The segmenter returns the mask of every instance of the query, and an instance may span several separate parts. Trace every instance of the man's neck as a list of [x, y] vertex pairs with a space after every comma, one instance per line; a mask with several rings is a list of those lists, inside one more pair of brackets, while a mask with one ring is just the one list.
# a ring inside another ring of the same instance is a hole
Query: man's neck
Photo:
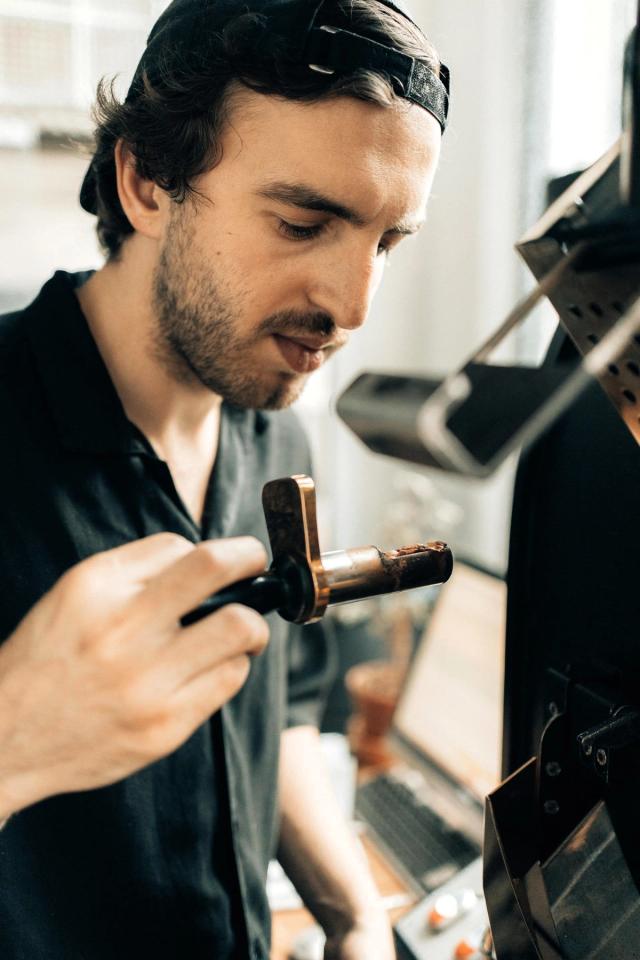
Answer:
[[196, 381], [184, 383], [177, 380], [165, 366], [154, 348], [154, 318], [152, 304], [153, 262], [150, 249], [134, 235], [127, 242], [127, 251], [119, 260], [108, 263], [78, 290], [78, 298], [92, 334], [128, 417], [146, 436], [160, 457], [169, 464], [177, 490], [195, 519], [200, 521], [208, 480], [215, 461], [218, 443], [221, 399]]

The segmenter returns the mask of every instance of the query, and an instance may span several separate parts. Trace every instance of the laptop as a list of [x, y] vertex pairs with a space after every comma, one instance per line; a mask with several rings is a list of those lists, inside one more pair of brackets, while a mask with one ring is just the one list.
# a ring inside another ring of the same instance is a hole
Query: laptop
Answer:
[[462, 562], [456, 562], [451, 580], [442, 587], [434, 610], [414, 656], [393, 718], [390, 741], [398, 762], [387, 771], [360, 784], [356, 798], [356, 817], [362, 821], [402, 878], [419, 894], [431, 893], [480, 856], [482, 841], [484, 797], [500, 782], [506, 611], [506, 584], [501, 578]]

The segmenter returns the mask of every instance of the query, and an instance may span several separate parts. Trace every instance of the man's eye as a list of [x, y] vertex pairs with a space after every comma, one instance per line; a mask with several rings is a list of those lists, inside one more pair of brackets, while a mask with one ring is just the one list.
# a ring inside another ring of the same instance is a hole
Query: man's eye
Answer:
[[297, 225], [281, 219], [279, 222], [279, 231], [285, 236], [290, 239], [297, 240], [305, 240], [312, 239], [318, 236], [324, 228], [324, 224], [319, 224], [308, 226]]
[[[318, 237], [326, 229], [326, 224], [322, 223], [306, 226], [291, 223], [279, 218], [278, 231], [290, 240], [299, 241], [311, 240]], [[388, 259], [390, 255], [393, 244], [385, 240], [379, 243], [377, 250], [377, 256], [384, 255]]]

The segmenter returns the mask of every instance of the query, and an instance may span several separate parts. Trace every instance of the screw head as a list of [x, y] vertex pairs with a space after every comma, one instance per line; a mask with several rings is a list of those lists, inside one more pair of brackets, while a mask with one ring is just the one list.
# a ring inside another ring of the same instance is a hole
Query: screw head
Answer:
[[599, 766], [606, 766], [608, 761], [608, 757], [606, 749], [599, 748], [596, 753], [596, 761]]
[[548, 777], [556, 777], [560, 775], [562, 771], [561, 765], [556, 761], [549, 761], [545, 766], [545, 771]]
[[551, 799], [544, 802], [543, 808], [545, 813], [552, 816], [558, 814], [560, 809], [559, 804], [556, 800]]

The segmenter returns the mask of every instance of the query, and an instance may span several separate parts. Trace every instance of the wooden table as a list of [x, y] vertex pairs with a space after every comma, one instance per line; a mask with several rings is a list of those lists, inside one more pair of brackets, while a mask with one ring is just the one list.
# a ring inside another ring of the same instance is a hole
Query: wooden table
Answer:
[[[273, 917], [272, 942], [271, 960], [287, 960], [289, 947], [297, 934], [315, 921], [305, 909], [292, 910], [276, 912]], [[407, 892], [407, 887], [398, 877], [371, 841], [365, 834], [362, 839], [376, 884], [382, 897]], [[393, 923], [408, 909], [408, 905], [390, 911], [390, 917]]]

